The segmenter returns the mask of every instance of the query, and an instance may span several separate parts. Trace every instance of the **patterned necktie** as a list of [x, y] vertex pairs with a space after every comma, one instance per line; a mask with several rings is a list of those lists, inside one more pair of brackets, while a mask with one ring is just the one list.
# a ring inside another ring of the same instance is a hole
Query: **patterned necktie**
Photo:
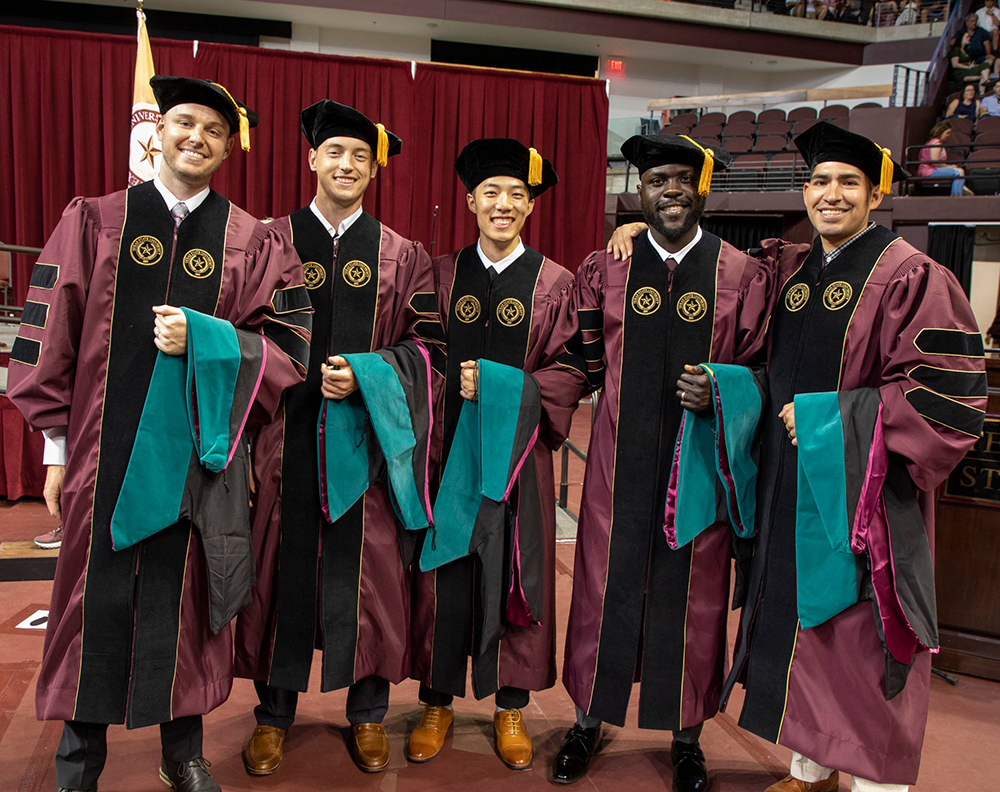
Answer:
[[171, 211], [171, 214], [174, 219], [175, 225], [178, 228], [182, 222], [188, 215], [190, 211], [184, 202], [180, 202], [175, 205]]

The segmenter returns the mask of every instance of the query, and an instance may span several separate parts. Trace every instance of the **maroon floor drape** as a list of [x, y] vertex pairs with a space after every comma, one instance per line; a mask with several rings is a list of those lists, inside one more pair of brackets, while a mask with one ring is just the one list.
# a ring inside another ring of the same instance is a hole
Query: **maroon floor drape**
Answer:
[[[281, 216], [309, 202], [316, 187], [306, 160], [308, 148], [298, 129], [299, 109], [323, 97], [352, 104], [403, 138], [403, 152], [391, 160], [366, 198], [366, 207], [393, 229], [430, 247], [433, 207], [439, 205], [436, 252], [442, 254], [475, 240], [475, 226], [451, 163], [464, 143], [477, 136], [515, 136], [553, 160], [563, 182], [538, 201], [524, 240], [572, 269], [601, 242], [605, 180], [608, 104], [602, 81], [419, 64], [414, 81], [408, 62], [331, 56], [207, 43], [199, 44], [195, 58], [193, 43], [153, 39], [152, 46], [157, 73], [205, 77], [221, 82], [261, 114], [261, 126], [253, 131], [251, 152], [234, 151], [213, 182], [215, 189], [256, 216]], [[10, 89], [0, 92], [0, 241], [41, 247], [68, 201], [76, 195], [97, 196], [125, 187], [136, 41], [130, 37], [0, 26], [0, 85]], [[24, 300], [31, 261], [23, 255], [15, 257], [16, 301]]]

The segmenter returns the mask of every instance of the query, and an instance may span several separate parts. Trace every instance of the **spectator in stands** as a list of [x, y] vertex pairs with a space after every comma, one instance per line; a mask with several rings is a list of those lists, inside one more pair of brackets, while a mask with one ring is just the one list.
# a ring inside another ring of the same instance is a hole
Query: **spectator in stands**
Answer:
[[787, 0], [787, 5], [789, 9], [789, 15], [799, 17], [822, 20], [826, 18], [830, 6], [822, 0]]
[[988, 116], [1000, 116], [1000, 80], [996, 80], [992, 86], [992, 93], [985, 98], [980, 104], [978, 115], [979, 117]]
[[926, 22], [927, 10], [921, 11], [920, 0], [907, 0], [900, 8], [895, 23], [896, 26], [910, 25], [922, 21]]
[[980, 113], [980, 104], [976, 87], [974, 84], [968, 84], [964, 86], [962, 94], [951, 101], [948, 106], [945, 115], [946, 118], [968, 118], [972, 120], [976, 119]]
[[834, 0], [828, 10], [827, 19], [847, 23], [859, 23], [859, 7], [851, 0]]
[[894, 0], [882, 0], [875, 2], [872, 6], [868, 21], [868, 26], [885, 27], [894, 26], [898, 7]]
[[942, 166], [935, 163], [946, 161], [947, 155], [945, 145], [952, 132], [952, 127], [950, 122], [946, 120], [938, 123], [930, 131], [929, 138], [924, 147], [920, 150], [919, 157], [920, 164], [917, 173], [917, 177], [955, 177], [952, 182], [951, 191], [951, 196], [957, 196], [965, 194], [973, 194], [965, 186], [964, 176], [964, 169], [956, 166]]
[[953, 79], [961, 83], [974, 83], [978, 82], [984, 86], [989, 79], [990, 71], [990, 64], [978, 64], [973, 61], [960, 43], [956, 41], [950, 53], [950, 57]]
[[960, 45], [972, 62], [980, 65], [985, 64], [992, 66], [995, 58], [993, 52], [992, 37], [987, 31], [979, 27], [977, 14], [969, 14], [966, 18], [966, 30], [961, 39]]
[[1000, 48], [1000, 9], [997, 9], [996, 0], [985, 0], [985, 5], [975, 12], [978, 26], [989, 34], [991, 38], [992, 48], [995, 54]]

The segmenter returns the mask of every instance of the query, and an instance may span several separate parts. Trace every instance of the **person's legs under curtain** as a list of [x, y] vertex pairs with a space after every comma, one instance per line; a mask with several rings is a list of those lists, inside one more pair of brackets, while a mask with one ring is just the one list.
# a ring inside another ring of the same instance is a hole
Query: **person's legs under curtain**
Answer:
[[275, 687], [261, 681], [255, 681], [254, 685], [259, 699], [260, 704], [254, 709], [255, 718], [258, 725], [288, 730], [294, 721], [299, 693], [295, 691]]
[[200, 715], [179, 718], [160, 724], [161, 741], [163, 757], [170, 761], [180, 763], [189, 762], [202, 757], [203, 723]]
[[87, 723], [75, 721], [66, 721], [55, 755], [56, 779], [57, 786], [66, 789], [85, 790], [94, 789], [105, 765], [107, 755], [107, 725]]
[[530, 695], [529, 691], [513, 687], [506, 686], [498, 689], [495, 695], [495, 702], [497, 710], [518, 709], [526, 707], [530, 700]]
[[361, 679], [351, 685], [348, 691], [346, 707], [348, 720], [353, 725], [358, 725], [366, 723], [381, 723], [387, 712], [388, 708], [390, 683], [386, 680], [376, 675], [372, 675]]

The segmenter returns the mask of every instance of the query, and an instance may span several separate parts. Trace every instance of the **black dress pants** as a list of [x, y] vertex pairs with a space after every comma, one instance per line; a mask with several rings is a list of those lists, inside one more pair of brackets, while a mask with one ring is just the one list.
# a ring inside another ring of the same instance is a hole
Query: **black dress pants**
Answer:
[[[498, 689], [495, 695], [496, 706], [501, 709], [520, 709], [526, 706], [530, 700], [530, 692], [516, 687], [505, 686]], [[444, 707], [451, 705], [453, 701], [453, 695], [436, 691], [421, 683], [419, 690], [419, 700], [426, 705]]]
[[[107, 724], [96, 724], [77, 721], [66, 721], [55, 757], [57, 787], [88, 790], [95, 787], [106, 762], [107, 754]], [[199, 715], [178, 718], [160, 725], [162, 753], [165, 758], [174, 762], [186, 762], [202, 757], [203, 718]]]
[[[348, 720], [353, 725], [368, 723], [381, 723], [387, 713], [390, 685], [388, 681], [380, 677], [373, 675], [361, 679], [351, 685], [348, 690], [346, 706]], [[255, 686], [260, 703], [254, 711], [258, 725], [289, 729], [294, 721], [299, 692], [274, 687], [264, 682], [256, 681]]]

